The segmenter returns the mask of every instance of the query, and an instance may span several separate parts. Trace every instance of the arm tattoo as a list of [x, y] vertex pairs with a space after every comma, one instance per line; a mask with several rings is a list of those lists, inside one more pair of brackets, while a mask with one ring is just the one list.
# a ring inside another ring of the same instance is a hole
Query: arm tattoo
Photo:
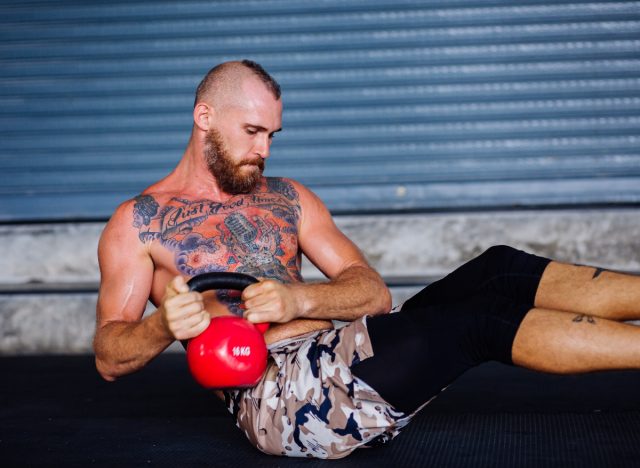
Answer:
[[135, 197], [134, 212], [134, 219], [133, 226], [137, 228], [141, 228], [150, 224], [152, 218], [156, 216], [159, 206], [153, 197], [149, 195], [140, 195]]

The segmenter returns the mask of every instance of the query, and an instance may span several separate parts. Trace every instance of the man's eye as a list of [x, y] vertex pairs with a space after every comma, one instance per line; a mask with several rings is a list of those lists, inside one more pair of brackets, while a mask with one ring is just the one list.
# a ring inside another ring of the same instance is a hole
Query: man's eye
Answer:
[[246, 132], [251, 135], [255, 135], [257, 132], [257, 130], [251, 129], [246, 129]]

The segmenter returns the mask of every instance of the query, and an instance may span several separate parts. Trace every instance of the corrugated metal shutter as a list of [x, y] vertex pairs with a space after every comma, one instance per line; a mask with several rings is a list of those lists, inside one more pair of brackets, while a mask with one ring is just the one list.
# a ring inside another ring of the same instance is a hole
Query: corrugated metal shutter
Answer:
[[596, 204], [627, 204], [640, 202], [640, 2], [335, 0], [295, 1], [258, 0], [254, 1], [3, 2], [0, 6], [0, 220], [105, 219], [117, 204], [166, 174], [180, 158], [190, 132], [192, 96], [196, 84], [210, 67], [227, 59], [250, 58], [263, 64], [282, 83], [285, 103], [284, 130], [274, 143], [267, 173], [294, 177], [313, 188], [335, 213], [346, 212]]

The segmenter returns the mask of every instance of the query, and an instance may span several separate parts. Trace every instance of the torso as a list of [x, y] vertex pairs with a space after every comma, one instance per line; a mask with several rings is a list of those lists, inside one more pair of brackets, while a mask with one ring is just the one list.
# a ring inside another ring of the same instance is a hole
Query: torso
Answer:
[[[134, 209], [134, 227], [139, 228], [139, 239], [146, 245], [155, 267], [150, 300], [155, 304], [159, 304], [169, 281], [178, 274], [190, 277], [203, 273], [224, 271], [245, 273], [260, 279], [273, 279], [286, 283], [301, 282], [301, 255], [298, 244], [298, 226], [301, 210], [297, 192], [291, 182], [278, 178], [264, 178], [252, 193], [236, 195], [223, 202], [197, 197], [189, 197], [152, 188], [136, 198]], [[330, 327], [332, 322], [318, 320], [297, 320], [271, 327], [264, 339], [269, 343], [310, 331]], [[217, 294], [204, 294], [206, 307], [212, 316], [234, 313], [240, 314], [239, 298], [220, 290]]]

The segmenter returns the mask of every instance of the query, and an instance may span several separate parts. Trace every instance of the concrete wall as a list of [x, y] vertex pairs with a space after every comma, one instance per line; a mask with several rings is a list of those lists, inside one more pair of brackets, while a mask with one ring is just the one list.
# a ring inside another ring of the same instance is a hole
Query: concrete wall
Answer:
[[[420, 289], [419, 285], [437, 279], [494, 244], [507, 244], [541, 255], [568, 262], [596, 265], [629, 272], [640, 272], [640, 210], [628, 209], [571, 211], [538, 211], [341, 217], [336, 220], [340, 228], [359, 245], [370, 261], [393, 286], [394, 302], [400, 302]], [[0, 225], [0, 354], [43, 353], [89, 353], [94, 326], [96, 293], [99, 276], [96, 254], [97, 242], [104, 223], [64, 224]], [[305, 262], [304, 272], [306, 279], [318, 279], [321, 275]]]

